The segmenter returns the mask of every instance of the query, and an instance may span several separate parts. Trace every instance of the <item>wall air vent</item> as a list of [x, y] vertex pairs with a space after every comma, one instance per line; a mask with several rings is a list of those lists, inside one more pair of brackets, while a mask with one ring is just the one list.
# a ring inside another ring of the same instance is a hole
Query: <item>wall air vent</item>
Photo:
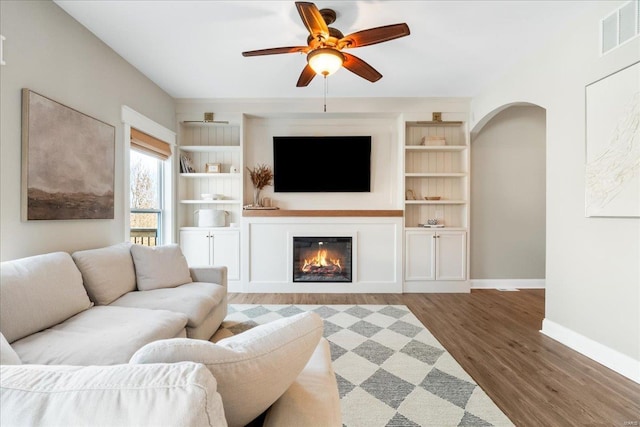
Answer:
[[640, 34], [640, 0], [633, 0], [624, 4], [605, 17], [600, 21], [601, 37], [601, 54], [607, 53], [619, 46], [631, 40]]

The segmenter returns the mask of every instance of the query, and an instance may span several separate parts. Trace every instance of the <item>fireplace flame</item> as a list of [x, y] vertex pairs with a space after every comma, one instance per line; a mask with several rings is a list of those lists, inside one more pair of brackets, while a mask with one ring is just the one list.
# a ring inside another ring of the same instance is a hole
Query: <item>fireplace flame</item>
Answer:
[[338, 273], [342, 272], [342, 267], [340, 261], [340, 259], [332, 258], [326, 249], [319, 249], [315, 255], [310, 258], [304, 259], [304, 263], [301, 269], [304, 273], [320, 270], [324, 273]]

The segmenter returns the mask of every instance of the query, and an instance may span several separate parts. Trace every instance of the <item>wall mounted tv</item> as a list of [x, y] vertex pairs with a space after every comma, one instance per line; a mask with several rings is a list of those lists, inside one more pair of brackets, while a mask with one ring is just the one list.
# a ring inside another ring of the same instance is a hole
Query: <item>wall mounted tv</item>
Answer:
[[371, 192], [371, 136], [273, 136], [274, 167], [274, 192]]

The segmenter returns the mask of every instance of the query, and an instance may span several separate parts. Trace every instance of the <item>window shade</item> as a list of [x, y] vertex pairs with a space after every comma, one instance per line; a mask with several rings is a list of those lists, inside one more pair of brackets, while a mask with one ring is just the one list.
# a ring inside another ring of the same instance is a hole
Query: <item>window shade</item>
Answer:
[[131, 148], [166, 161], [171, 155], [171, 148], [170, 144], [133, 128], [131, 128]]

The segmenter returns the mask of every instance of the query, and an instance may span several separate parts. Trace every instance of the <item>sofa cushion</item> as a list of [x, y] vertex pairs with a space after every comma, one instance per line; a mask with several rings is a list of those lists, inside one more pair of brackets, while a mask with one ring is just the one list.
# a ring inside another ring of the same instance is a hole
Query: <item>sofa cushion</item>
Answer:
[[191, 361], [205, 364], [213, 374], [218, 383], [218, 391], [222, 397], [227, 422], [231, 426], [244, 426], [263, 412], [283, 394], [299, 374], [307, 363], [322, 336], [323, 320], [314, 312], [305, 312], [300, 314], [255, 327], [245, 332], [222, 340], [215, 344], [207, 341], [183, 339], [177, 339], [154, 342], [140, 349], [132, 358], [130, 363], [149, 363]]
[[108, 365], [126, 363], [137, 350], [146, 344], [160, 339], [173, 338], [183, 332], [188, 318], [183, 314], [162, 310], [150, 310], [139, 308], [104, 306], [96, 306], [79, 314], [56, 326], [14, 342], [12, 346], [21, 359], [23, 363], [53, 365], [57, 364], [72, 365]]
[[173, 287], [187, 283], [192, 282], [187, 262], [178, 245], [173, 244], [161, 246], [151, 247], [137, 245], [131, 246], [131, 253], [134, 261], [138, 290], [148, 290]]
[[131, 243], [126, 242], [111, 246], [97, 249], [78, 251], [71, 255], [81, 273], [88, 294], [92, 301], [98, 305], [107, 305], [121, 296], [136, 289], [136, 278], [133, 261], [130, 251]]
[[192, 327], [196, 327], [203, 323], [208, 314], [223, 300], [227, 288], [211, 283], [192, 282], [173, 288], [166, 288], [143, 291], [131, 292], [119, 298], [112, 303], [111, 306], [135, 307], [151, 309], [161, 309], [173, 311], [185, 314], [189, 318], [187, 326]]
[[39, 331], [53, 326], [89, 308], [92, 304], [82, 283], [82, 276], [68, 253], [58, 252], [3, 262], [0, 266], [0, 330], [10, 343]]
[[3, 334], [0, 332], [0, 365], [18, 365], [22, 363], [19, 357], [7, 341]]
[[192, 363], [171, 364], [98, 366], [85, 367], [28, 365], [16, 366], [3, 366], [0, 371], [1, 406], [0, 425], [7, 426], [29, 425], [56, 426], [207, 426], [226, 426], [220, 395], [216, 391], [216, 381], [203, 365]]

